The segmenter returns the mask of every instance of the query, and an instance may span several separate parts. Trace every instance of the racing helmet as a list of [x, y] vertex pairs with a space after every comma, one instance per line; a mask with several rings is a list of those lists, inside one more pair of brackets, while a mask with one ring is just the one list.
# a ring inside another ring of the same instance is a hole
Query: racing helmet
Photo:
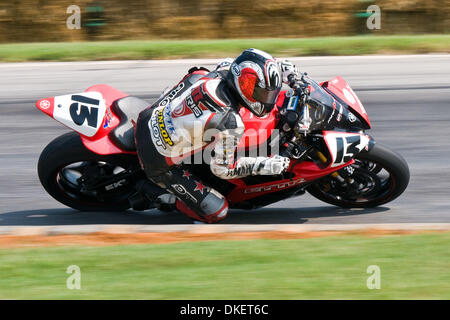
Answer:
[[252, 48], [244, 51], [234, 60], [230, 67], [227, 77], [228, 84], [232, 90], [239, 98], [240, 103], [246, 108], [259, 117], [263, 116], [272, 110], [276, 102], [277, 98], [282, 86], [282, 77], [280, 68], [278, 64], [272, 56], [265, 52], [257, 49]]

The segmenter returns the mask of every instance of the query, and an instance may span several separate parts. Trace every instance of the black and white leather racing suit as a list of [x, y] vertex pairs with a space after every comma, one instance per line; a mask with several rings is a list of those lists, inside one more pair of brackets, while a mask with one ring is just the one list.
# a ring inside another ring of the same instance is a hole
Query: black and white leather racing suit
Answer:
[[225, 77], [229, 63], [220, 64], [215, 71], [207, 73], [206, 71], [193, 68], [181, 82], [150, 107], [140, 113], [136, 126], [136, 142], [138, 155], [148, 178], [161, 187], [169, 191], [179, 199], [176, 203], [178, 209], [192, 218], [206, 222], [215, 222], [225, 218], [228, 211], [228, 204], [223, 195], [205, 184], [190, 171], [178, 165], [182, 159], [200, 150], [210, 150], [211, 158], [203, 156], [204, 160], [209, 161], [212, 173], [223, 179], [232, 179], [250, 175], [279, 174], [289, 166], [289, 159], [279, 156], [269, 157], [242, 157], [234, 160], [235, 150], [244, 131], [244, 124], [238, 112], [238, 104], [228, 88]]

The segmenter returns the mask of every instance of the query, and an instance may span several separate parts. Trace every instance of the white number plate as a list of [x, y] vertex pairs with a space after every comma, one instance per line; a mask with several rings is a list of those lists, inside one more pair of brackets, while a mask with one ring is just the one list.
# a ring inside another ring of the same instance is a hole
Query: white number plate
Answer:
[[96, 134], [102, 123], [106, 110], [105, 102], [101, 93], [97, 92], [84, 92], [76, 94], [57, 96], [54, 99], [54, 107], [53, 118], [58, 121], [80, 133], [88, 137], [92, 137]]

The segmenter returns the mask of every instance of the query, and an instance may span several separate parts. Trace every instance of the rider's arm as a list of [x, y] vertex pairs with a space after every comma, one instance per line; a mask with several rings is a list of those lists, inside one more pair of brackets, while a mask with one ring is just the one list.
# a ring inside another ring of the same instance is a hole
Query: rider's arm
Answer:
[[235, 153], [241, 137], [244, 131], [243, 124], [242, 126], [238, 126], [221, 131], [216, 137], [217, 141], [214, 148], [214, 154], [211, 160], [211, 171], [220, 178], [225, 179], [230, 179], [239, 178], [251, 175], [271, 175], [280, 174], [288, 168], [289, 164], [289, 159], [284, 157], [277, 156], [269, 157], [240, 157], [235, 160]]

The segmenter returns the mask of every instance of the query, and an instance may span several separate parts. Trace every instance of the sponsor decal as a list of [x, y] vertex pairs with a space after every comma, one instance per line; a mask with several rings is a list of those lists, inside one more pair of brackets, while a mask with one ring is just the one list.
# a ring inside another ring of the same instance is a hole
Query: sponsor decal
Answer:
[[105, 190], [108, 191], [115, 189], [116, 189], [125, 185], [127, 181], [126, 179], [123, 179], [119, 181], [112, 184], [108, 185], [105, 186]]
[[247, 194], [252, 193], [256, 193], [274, 191], [291, 187], [298, 185], [306, 181], [304, 178], [298, 178], [291, 181], [280, 183], [274, 184], [267, 186], [261, 186], [257, 187], [247, 188], [243, 190], [243, 193]]
[[234, 76], [239, 77], [241, 74], [241, 70], [239, 65], [235, 63], [233, 63], [231, 67], [231, 71]]
[[[186, 99], [186, 105], [192, 112], [195, 116], [196, 118], [200, 117], [203, 113], [201, 109], [194, 101], [195, 98], [193, 94], [192, 96], [188, 96]], [[203, 96], [202, 97], [203, 99]]]
[[175, 118], [183, 116], [191, 113], [190, 109], [187, 106], [185, 102], [182, 103], [175, 107], [171, 114], [172, 118]]
[[166, 125], [167, 129], [171, 134], [175, 134], [176, 131], [174, 126], [171, 114], [171, 110], [170, 105], [165, 107], [164, 107], [163, 111]]
[[353, 123], [354, 122], [357, 120], [356, 117], [353, 113], [349, 112], [348, 117], [349, 121]]
[[348, 85], [341, 91], [343, 91], [345, 98], [353, 104], [357, 104], [361, 109], [361, 111], [363, 114], [367, 114], [366, 111], [361, 102], [357, 96], [349, 85]]
[[197, 104], [200, 101], [204, 99], [204, 94], [202, 90], [201, 86], [198, 86], [192, 90], [191, 93], [191, 97], [193, 101], [193, 103]]
[[189, 193], [183, 185], [179, 184], [172, 184], [171, 186], [175, 191], [177, 194], [183, 196], [193, 202], [196, 203], [198, 202], [196, 198]]
[[[243, 176], [250, 175], [252, 172], [252, 168], [249, 166], [246, 166], [242, 167], [230, 169], [227, 172], [227, 176], [231, 177], [238, 176]], [[225, 148], [224, 152], [225, 156], [229, 153], [232, 153], [229, 151], [231, 151], [230, 149], [226, 150]], [[232, 150], [233, 152], [235, 151], [233, 150]]]
[[342, 118], [343, 105], [339, 103], [339, 112], [336, 118], [337, 122], [339, 122], [343, 119]]
[[327, 123], [331, 123], [330, 122], [335, 115], [335, 114], [337, 110], [337, 105], [339, 105], [339, 109], [338, 113], [335, 118], [337, 122], [340, 122], [342, 119], [342, 114], [343, 108], [342, 104], [334, 100], [332, 105], [333, 107], [333, 111], [327, 122]]
[[108, 128], [110, 125], [110, 121], [111, 123], [112, 116], [111, 112], [109, 108], [107, 108], [106, 111], [105, 122], [103, 128]]
[[333, 108], [333, 111], [328, 120], [327, 123], [331, 123], [330, 122], [334, 116], [334, 115], [336, 111], [336, 103], [334, 100], [332, 104]]
[[158, 125], [160, 133], [161, 136], [164, 142], [170, 146], [174, 146], [172, 145], [174, 144], [170, 137], [169, 133], [167, 132], [164, 120], [164, 116], [162, 111], [158, 109], [157, 113]]
[[165, 106], [176, 97], [179, 92], [184, 88], [185, 84], [182, 82], [163, 99], [158, 105], [159, 106]]
[[200, 100], [204, 99], [204, 95], [199, 85], [193, 89], [190, 95], [188, 95], [182, 103], [176, 106], [171, 114], [173, 118], [184, 116], [193, 113], [195, 116], [197, 118], [203, 115], [203, 112], [198, 103]]
[[342, 91], [345, 97], [351, 104], [355, 104], [357, 102], [354, 96], [347, 88], [343, 88]]
[[46, 100], [42, 100], [39, 105], [40, 105], [40, 108], [44, 109], [48, 109], [51, 105], [50, 101]]
[[150, 120], [150, 127], [152, 134], [153, 138], [153, 142], [157, 145], [155, 146], [161, 147], [166, 150], [166, 146], [164, 142], [163, 141], [159, 128], [158, 120], [157, 118], [158, 110], [155, 110]]

